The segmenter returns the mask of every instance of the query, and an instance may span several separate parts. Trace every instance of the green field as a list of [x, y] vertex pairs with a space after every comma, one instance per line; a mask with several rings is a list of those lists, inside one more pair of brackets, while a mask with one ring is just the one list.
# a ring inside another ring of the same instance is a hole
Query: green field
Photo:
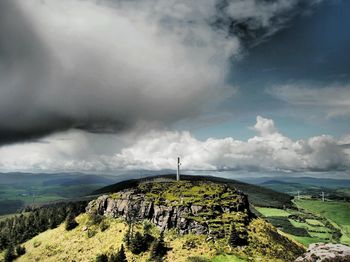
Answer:
[[306, 246], [312, 243], [319, 242], [338, 242], [346, 244], [350, 244], [350, 203], [341, 201], [329, 201], [323, 202], [318, 200], [304, 199], [302, 200], [295, 200], [294, 202], [298, 209], [288, 209], [286, 210], [274, 208], [256, 207], [255, 208], [261, 215], [263, 217], [282, 231], [286, 233], [299, 242]]
[[342, 235], [341, 242], [346, 244], [350, 244], [350, 202], [328, 201], [324, 202], [317, 200], [295, 200], [295, 204], [301, 209], [307, 210], [312, 213], [323, 217], [330, 221], [333, 225], [341, 230]]
[[260, 207], [256, 207], [257, 210], [263, 215], [267, 217], [288, 217], [291, 213], [288, 212], [282, 209], [272, 208]]
[[310, 244], [315, 243], [321, 242], [323, 241], [319, 239], [314, 237], [303, 237], [292, 235], [288, 235], [292, 238], [302, 244], [306, 247], [308, 247]]

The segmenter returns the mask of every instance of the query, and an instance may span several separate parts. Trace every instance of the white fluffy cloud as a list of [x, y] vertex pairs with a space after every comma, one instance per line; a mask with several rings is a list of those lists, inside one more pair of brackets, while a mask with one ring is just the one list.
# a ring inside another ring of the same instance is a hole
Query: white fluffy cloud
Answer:
[[125, 169], [147, 169], [152, 170], [173, 169], [176, 163], [176, 157], [181, 155], [184, 169], [195, 170], [221, 170], [225, 169], [278, 171], [313, 171], [350, 170], [350, 153], [347, 146], [341, 145], [348, 140], [348, 136], [338, 140], [330, 136], [323, 135], [303, 140], [294, 141], [279, 133], [272, 120], [258, 116], [254, 128], [259, 134], [245, 141], [237, 140], [231, 137], [220, 139], [210, 138], [202, 142], [185, 131], [151, 131], [146, 134], [127, 135], [123, 137], [118, 137], [114, 135], [99, 136], [99, 142], [95, 139], [98, 135], [86, 133], [81, 131], [72, 131], [52, 136], [43, 141], [24, 144], [11, 145], [0, 148], [0, 169], [31, 171], [109, 171]]

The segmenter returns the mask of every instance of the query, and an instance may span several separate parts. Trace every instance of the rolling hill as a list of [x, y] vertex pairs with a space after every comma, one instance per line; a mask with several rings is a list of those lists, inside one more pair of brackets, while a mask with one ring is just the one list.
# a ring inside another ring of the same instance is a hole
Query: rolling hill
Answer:
[[[240, 183], [240, 189], [233, 187], [236, 181], [202, 177], [184, 176], [181, 181], [176, 182], [169, 176], [158, 176], [148, 179], [126, 181], [102, 189], [95, 193], [104, 194], [90, 202], [86, 208], [86, 213], [79, 215], [76, 219], [78, 224], [67, 229], [67, 222], [54, 229], [50, 229], [36, 236], [23, 244], [27, 252], [17, 258], [17, 261], [107, 261], [98, 259], [106, 257], [112, 258], [124, 244], [127, 261], [175, 261], [180, 262], [207, 261], [273, 261], [277, 262], [292, 261], [305, 251], [304, 247], [282, 234], [273, 226], [251, 213], [247, 195], [242, 192], [243, 188], [253, 191], [260, 188]], [[263, 201], [281, 205], [273, 199], [269, 198], [271, 190], [261, 190], [257, 193], [267, 198]]]
[[[234, 180], [219, 177], [207, 176], [181, 175], [181, 180], [188, 181], [209, 181], [217, 183], [223, 183], [228, 185], [229, 187], [236, 188], [241, 191], [248, 195], [249, 201], [253, 205], [265, 207], [274, 207], [279, 208], [288, 207], [292, 207], [293, 205], [291, 201], [292, 197], [287, 194], [275, 191], [271, 189]], [[131, 188], [136, 186], [140, 183], [153, 180], [153, 179], [166, 178], [173, 178], [176, 176], [173, 174], [163, 175], [151, 176], [146, 178], [126, 180], [115, 184], [104, 187], [91, 193], [92, 195], [96, 195], [114, 192], [127, 188]]]

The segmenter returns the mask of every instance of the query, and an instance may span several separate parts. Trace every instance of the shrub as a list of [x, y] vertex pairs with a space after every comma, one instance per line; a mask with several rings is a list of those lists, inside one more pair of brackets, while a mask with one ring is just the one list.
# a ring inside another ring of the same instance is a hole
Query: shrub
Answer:
[[11, 262], [16, 258], [13, 246], [12, 245], [8, 247], [5, 253], [4, 258], [4, 262]]
[[33, 242], [33, 247], [36, 248], [40, 246], [41, 244], [41, 242], [36, 240]]
[[109, 225], [105, 220], [102, 220], [100, 224], [99, 223], [99, 227], [101, 231], [102, 232], [103, 232], [108, 229]]
[[24, 246], [19, 246], [21, 245], [17, 246], [16, 247], [16, 253], [18, 257], [24, 255], [26, 252], [26, 250]]
[[144, 238], [141, 234], [140, 232], [136, 232], [135, 236], [130, 239], [130, 244], [129, 248], [132, 253], [135, 254], [139, 254], [147, 250], [147, 246], [145, 245]]
[[151, 251], [150, 259], [153, 261], [162, 261], [162, 257], [167, 253], [168, 249], [165, 244], [164, 239], [163, 233], [161, 233], [159, 239], [152, 244]]
[[98, 225], [102, 222], [103, 218], [104, 217], [96, 213], [92, 213], [90, 214], [89, 215], [89, 221], [91, 225]]
[[92, 229], [88, 229], [86, 235], [87, 233], [87, 237], [90, 238], [96, 235], [97, 233], [97, 231]]
[[144, 234], [151, 234], [152, 225], [149, 221], [145, 221], [143, 225], [143, 230]]
[[105, 254], [99, 254], [98, 256], [97, 254], [95, 261], [98, 262], [108, 262], [108, 256]]
[[74, 215], [71, 213], [69, 213], [65, 221], [65, 228], [67, 231], [71, 230], [75, 228], [79, 225], [76, 221]]
[[124, 247], [122, 244], [121, 247], [119, 251], [118, 250], [117, 254], [112, 254], [109, 260], [109, 262], [127, 262], [126, 256], [125, 253]]

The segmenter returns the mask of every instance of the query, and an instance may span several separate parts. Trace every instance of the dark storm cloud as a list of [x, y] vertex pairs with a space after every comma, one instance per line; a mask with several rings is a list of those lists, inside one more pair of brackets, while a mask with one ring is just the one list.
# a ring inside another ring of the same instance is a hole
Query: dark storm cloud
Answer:
[[240, 51], [240, 39], [262, 39], [280, 29], [288, 20], [302, 1], [293, 0], [259, 1], [255, 0], [241, 1], [217, 1], [213, 0], [199, 1], [101, 1], [55, 0], [42, 1], [36, 0], [2, 0], [0, 4], [0, 144], [37, 138], [53, 132], [73, 128], [83, 129], [92, 132], [120, 132], [143, 121], [167, 124], [198, 115], [206, 107], [232, 93], [233, 88], [227, 88], [226, 77], [228, 59]]
[[[36, 99], [41, 88], [44, 88], [41, 75], [50, 74], [49, 63], [45, 57], [47, 56], [45, 48], [36, 34], [32, 29], [29, 22], [17, 7], [15, 1], [0, 1], [0, 8], [0, 87], [0, 143], [10, 142], [40, 136], [63, 126], [64, 121], [58, 119], [50, 123], [51, 118], [49, 112], [41, 112], [32, 105], [36, 103]], [[36, 125], [35, 130], [32, 129], [33, 121]]]

